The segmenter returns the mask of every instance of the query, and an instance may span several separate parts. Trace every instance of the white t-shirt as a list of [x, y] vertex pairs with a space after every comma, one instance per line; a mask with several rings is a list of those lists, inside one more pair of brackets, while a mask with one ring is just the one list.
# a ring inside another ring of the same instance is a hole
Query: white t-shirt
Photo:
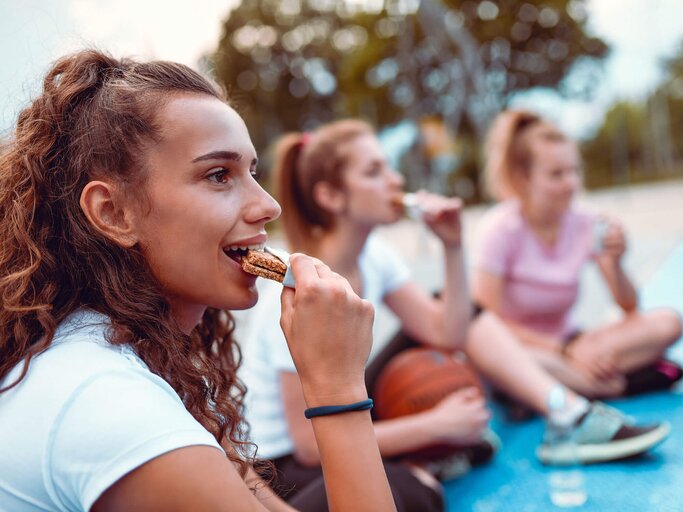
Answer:
[[[258, 457], [272, 459], [292, 453], [294, 448], [285, 417], [280, 384], [280, 372], [296, 372], [286, 341], [279, 325], [281, 285], [270, 283], [260, 291], [261, 297], [251, 316], [252, 325], [243, 348], [243, 361], [239, 374], [247, 388], [245, 399], [246, 415], [251, 427], [251, 439], [258, 447]], [[372, 235], [368, 240], [359, 258], [359, 266], [362, 284], [362, 296], [378, 308], [386, 295], [398, 289], [408, 281], [410, 273], [406, 265], [393, 249]]]
[[[17, 386], [0, 395], [0, 510], [16, 512], [41, 511], [88, 511], [100, 495], [123, 476], [151, 459], [177, 448], [194, 445], [208, 445], [221, 449], [211, 434], [199, 424], [185, 408], [178, 396], [166, 381], [151, 372], [129, 346], [113, 346], [104, 339], [109, 324], [106, 316], [81, 309], [73, 313], [58, 328], [53, 342], [47, 350], [32, 359], [27, 375]], [[22, 362], [0, 383], [3, 387], [15, 381], [23, 366]]]

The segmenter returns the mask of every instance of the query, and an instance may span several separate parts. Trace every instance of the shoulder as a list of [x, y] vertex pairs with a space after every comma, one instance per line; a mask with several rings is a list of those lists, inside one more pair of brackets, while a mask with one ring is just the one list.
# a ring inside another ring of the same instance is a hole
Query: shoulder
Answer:
[[379, 307], [386, 295], [395, 291], [408, 282], [411, 276], [410, 269], [400, 253], [395, 247], [380, 239], [378, 235], [373, 234], [368, 239], [358, 261], [362, 282], [362, 296], [371, 302], [375, 308]]
[[592, 229], [596, 221], [597, 215], [593, 212], [574, 206], [570, 208], [567, 214], [567, 218], [570, 224], [574, 229], [578, 229], [582, 231]]
[[518, 201], [505, 201], [491, 208], [482, 218], [478, 227], [477, 242], [475, 245], [477, 254], [486, 251], [504, 252], [514, 246], [514, 241], [519, 239], [525, 230], [525, 226]]
[[0, 436], [14, 448], [7, 456], [25, 466], [33, 481], [42, 482], [48, 495], [69, 510], [88, 510], [96, 498], [114, 482], [136, 467], [161, 454], [179, 447], [197, 445], [219, 446], [211, 434], [192, 417], [173, 388], [162, 378], [152, 373], [131, 350], [107, 342], [108, 320], [102, 315], [78, 312], [65, 320], [58, 328], [51, 346], [32, 360], [25, 378], [15, 387], [0, 396]]
[[52, 420], [56, 421], [72, 403], [78, 401], [83, 394], [99, 395], [101, 399], [93, 401], [93, 412], [97, 410], [104, 414], [114, 406], [107, 395], [124, 396], [127, 389], [130, 395], [159, 394], [166, 395], [177, 408], [185, 409], [178, 395], [164, 379], [150, 371], [146, 364], [127, 346], [113, 345], [107, 341], [110, 324], [105, 316], [89, 312], [76, 312], [64, 321], [57, 330], [51, 346], [32, 360], [25, 378], [17, 387], [18, 399], [31, 400], [53, 414]]
[[504, 234], [514, 235], [524, 229], [524, 224], [520, 209], [519, 202], [512, 200], [508, 200], [500, 203], [492, 207], [484, 215], [481, 220], [481, 229], [487, 233]]
[[86, 311], [77, 311], [60, 324], [49, 347], [31, 360], [26, 385], [53, 394], [68, 394], [83, 382], [98, 374], [109, 371], [125, 371], [132, 368], [146, 368], [145, 364], [128, 347], [112, 345], [107, 340], [110, 323], [106, 316]]
[[365, 286], [369, 286], [371, 280], [376, 280], [385, 284], [385, 288], [384, 293], [394, 289], [405, 281], [409, 279], [410, 275], [409, 267], [397, 248], [375, 234], [371, 234], [368, 238], [359, 259], [359, 263]]
[[514, 256], [525, 227], [518, 202], [514, 201], [506, 201], [495, 206], [488, 211], [481, 220], [474, 245], [474, 267], [496, 274], [502, 274], [505, 270]]
[[128, 473], [160, 455], [188, 446], [208, 446], [221, 449], [214, 437], [191, 415], [173, 389], [162, 379], [146, 370], [131, 367], [101, 372], [86, 379], [71, 393], [55, 417], [46, 441], [44, 461], [46, 483], [55, 495], [63, 497], [69, 508], [88, 510], [103, 492]]
[[403, 258], [400, 254], [397, 248], [376, 234], [373, 234], [369, 236], [361, 253], [359, 259], [362, 265], [372, 266], [380, 269], [395, 266], [405, 266], [405, 262]]
[[382, 239], [377, 234], [372, 234], [367, 239], [361, 255], [362, 258], [371, 259], [378, 259], [392, 253], [394, 250], [390, 244]]

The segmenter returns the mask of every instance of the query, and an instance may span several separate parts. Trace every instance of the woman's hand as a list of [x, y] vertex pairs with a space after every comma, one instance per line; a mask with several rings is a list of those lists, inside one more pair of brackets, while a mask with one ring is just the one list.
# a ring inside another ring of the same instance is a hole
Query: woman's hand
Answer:
[[637, 293], [633, 284], [625, 272], [621, 264], [621, 260], [627, 248], [626, 238], [622, 226], [616, 221], [608, 220], [600, 245], [601, 250], [596, 257], [596, 261], [607, 283], [615, 301], [625, 313], [630, 313], [636, 310], [638, 305]]
[[434, 434], [436, 441], [456, 445], [470, 445], [479, 441], [491, 417], [484, 398], [476, 388], [466, 388], [451, 393], [434, 407], [425, 413], [428, 418], [427, 424]]
[[612, 347], [597, 343], [589, 338], [581, 338], [571, 343], [567, 349], [566, 354], [571, 364], [591, 377], [600, 380], [606, 380], [615, 377], [618, 373], [618, 355], [615, 349]]
[[[293, 254], [289, 260], [296, 282], [296, 289], [284, 288], [281, 297], [282, 308], [281, 325], [301, 382], [301, 387], [307, 407], [351, 404], [368, 398], [364, 380], [364, 371], [371, 345], [374, 310], [370, 303], [358, 297], [348, 282], [319, 261], [301, 254]], [[365, 410], [325, 416], [315, 417], [311, 419], [325, 482], [325, 488], [330, 510], [351, 510], [361, 512], [395, 511], [396, 509], [384, 469], [369, 411]]]
[[627, 243], [625, 233], [622, 225], [618, 222], [610, 219], [606, 222], [608, 223], [601, 242], [601, 250], [597, 257], [605, 263], [614, 265], [618, 265], [626, 251], [627, 247]]
[[419, 191], [417, 195], [424, 222], [447, 247], [459, 247], [461, 243], [462, 230], [461, 225], [461, 219], [462, 201], [458, 198], [449, 198], [424, 191]]
[[282, 306], [281, 325], [301, 381], [308, 407], [324, 405], [352, 403], [367, 398], [364, 381], [365, 366], [371, 347], [374, 310], [369, 302], [358, 297], [346, 279], [335, 273], [319, 260], [300, 254], [293, 254], [289, 260], [297, 284], [296, 289], [284, 288], [281, 297]]

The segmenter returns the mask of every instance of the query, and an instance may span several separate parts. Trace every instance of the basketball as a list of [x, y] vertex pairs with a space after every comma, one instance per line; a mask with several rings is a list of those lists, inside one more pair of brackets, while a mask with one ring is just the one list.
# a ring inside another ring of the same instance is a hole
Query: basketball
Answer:
[[[451, 353], [429, 348], [411, 348], [398, 354], [391, 359], [380, 373], [376, 382], [374, 395], [375, 405], [375, 415], [378, 420], [387, 420], [417, 413], [430, 409], [452, 392], [468, 387], [475, 387], [484, 395], [481, 381], [462, 353]], [[428, 458], [444, 457], [458, 450], [458, 447], [450, 445], [437, 445], [420, 450], [416, 455]]]

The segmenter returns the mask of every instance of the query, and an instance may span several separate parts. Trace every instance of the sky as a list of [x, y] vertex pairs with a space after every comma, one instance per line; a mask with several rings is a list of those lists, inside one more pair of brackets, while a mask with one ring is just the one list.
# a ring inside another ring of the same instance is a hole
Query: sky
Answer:
[[664, 75], [662, 65], [663, 60], [676, 54], [683, 46], [683, 0], [587, 0], [586, 4], [589, 15], [588, 31], [603, 39], [612, 49], [604, 64], [603, 80], [597, 88], [595, 96], [588, 102], [560, 100], [557, 95], [546, 92], [531, 93], [520, 98], [516, 105], [538, 109], [553, 119], [569, 133], [580, 138], [590, 137], [599, 126], [606, 110], [617, 100], [637, 100], [645, 97], [657, 87]]
[[[0, 0], [0, 135], [10, 129], [20, 108], [40, 89], [40, 78], [54, 59], [67, 52], [85, 46], [98, 46], [114, 54], [174, 60], [195, 66], [199, 56], [215, 47], [220, 36], [221, 23], [236, 0]], [[536, 109], [552, 117], [573, 136], [585, 137], [599, 125], [602, 116], [611, 103], [618, 99], [643, 97], [656, 86], [662, 76], [661, 59], [674, 54], [683, 40], [683, 2], [679, 0], [586, 0], [589, 16], [589, 30], [612, 45], [612, 53], [605, 64], [604, 79], [591, 102], [567, 102], [548, 91], [520, 96], [514, 104]]]

